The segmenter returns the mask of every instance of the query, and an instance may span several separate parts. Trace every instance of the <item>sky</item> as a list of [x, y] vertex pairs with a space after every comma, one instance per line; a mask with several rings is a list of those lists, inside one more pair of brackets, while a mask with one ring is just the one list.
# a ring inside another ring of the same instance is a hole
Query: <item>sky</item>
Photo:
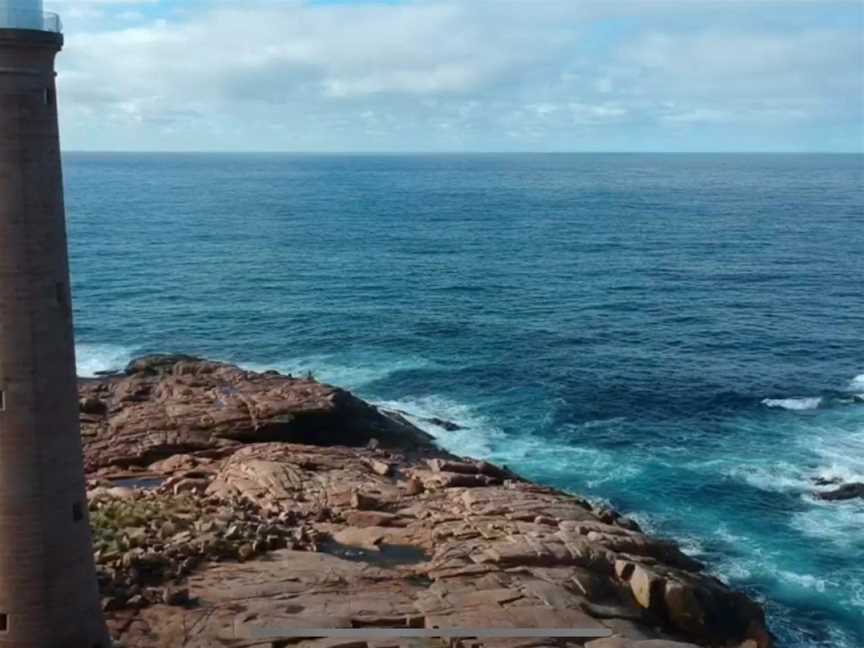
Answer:
[[62, 15], [67, 45], [57, 60], [62, 139], [66, 150], [141, 151], [450, 152], [645, 152], [864, 152], [864, 0], [169, 0], [45, 0], [45, 9]]

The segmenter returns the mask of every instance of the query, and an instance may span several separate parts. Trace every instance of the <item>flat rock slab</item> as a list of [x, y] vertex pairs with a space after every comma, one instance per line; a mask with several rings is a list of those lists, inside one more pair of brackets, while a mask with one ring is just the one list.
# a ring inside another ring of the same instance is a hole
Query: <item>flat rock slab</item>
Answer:
[[[147, 495], [148, 507], [169, 496], [199, 497], [221, 511], [226, 506], [243, 508], [244, 529], [256, 537], [269, 537], [268, 523], [303, 529], [303, 550], [276, 550], [260, 540], [216, 563], [196, 563], [175, 585], [189, 590], [175, 605], [120, 606], [107, 612], [112, 632], [127, 648], [296, 645], [278, 629], [325, 628], [581, 628], [610, 632], [614, 643], [592, 644], [594, 648], [683, 648], [682, 641], [701, 646], [769, 648], [773, 645], [759, 606], [702, 572], [702, 565], [684, 554], [674, 542], [645, 536], [634, 522], [609, 509], [573, 495], [532, 484], [493, 464], [450, 456], [434, 447], [424, 433], [333, 387], [275, 374], [254, 374], [228, 365], [191, 359], [155, 357], [133, 363], [125, 376], [85, 383], [82, 410], [89, 470], [100, 478], [122, 469], [124, 480], [159, 474], [164, 481]], [[458, 642], [461, 646], [515, 648], [569, 643], [551, 639], [478, 639]], [[301, 644], [335, 648], [384, 648], [405, 643], [322, 639]], [[139, 554], [160, 550], [159, 538], [139, 538]], [[108, 488], [99, 490], [100, 499], [115, 497]]]

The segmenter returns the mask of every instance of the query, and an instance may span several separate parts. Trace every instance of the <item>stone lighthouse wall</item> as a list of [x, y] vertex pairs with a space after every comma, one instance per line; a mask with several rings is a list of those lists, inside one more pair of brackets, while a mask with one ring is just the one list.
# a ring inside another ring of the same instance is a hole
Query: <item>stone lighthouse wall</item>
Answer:
[[0, 28], [0, 645], [18, 648], [108, 648], [92, 557], [78, 419], [72, 318], [53, 60], [63, 41], [58, 33]]

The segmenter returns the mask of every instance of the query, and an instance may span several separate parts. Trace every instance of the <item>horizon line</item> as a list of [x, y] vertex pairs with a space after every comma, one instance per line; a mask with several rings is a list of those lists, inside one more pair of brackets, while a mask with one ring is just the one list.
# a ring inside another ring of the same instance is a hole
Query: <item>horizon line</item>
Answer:
[[329, 156], [445, 156], [462, 155], [466, 156], [513, 155], [837, 155], [864, 156], [864, 150], [860, 151], [714, 151], [709, 150], [701, 151], [576, 151], [460, 151], [386, 151], [320, 151], [298, 150], [145, 150], [127, 149], [123, 150], [101, 149], [67, 149], [61, 153], [84, 154], [203, 155], [280, 155]]

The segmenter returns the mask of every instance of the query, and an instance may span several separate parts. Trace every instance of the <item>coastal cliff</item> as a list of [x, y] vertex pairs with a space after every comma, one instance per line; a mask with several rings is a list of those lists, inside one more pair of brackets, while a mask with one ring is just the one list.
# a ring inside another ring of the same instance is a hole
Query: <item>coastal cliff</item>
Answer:
[[607, 639], [472, 640], [463, 644], [508, 646], [585, 645], [594, 648], [713, 646], [770, 648], [773, 643], [760, 606], [703, 572], [703, 566], [680, 551], [674, 542], [645, 536], [634, 521], [580, 497], [530, 483], [503, 467], [451, 455], [435, 445], [433, 438], [397, 414], [379, 410], [343, 390], [305, 378], [248, 372], [231, 365], [183, 356], [152, 356], [131, 363], [124, 374], [81, 381], [81, 418], [94, 540], [104, 604], [113, 636], [129, 648], [168, 646], [363, 646], [356, 640], [289, 641], [278, 629], [391, 627], [412, 628], [583, 628], [615, 635]]

